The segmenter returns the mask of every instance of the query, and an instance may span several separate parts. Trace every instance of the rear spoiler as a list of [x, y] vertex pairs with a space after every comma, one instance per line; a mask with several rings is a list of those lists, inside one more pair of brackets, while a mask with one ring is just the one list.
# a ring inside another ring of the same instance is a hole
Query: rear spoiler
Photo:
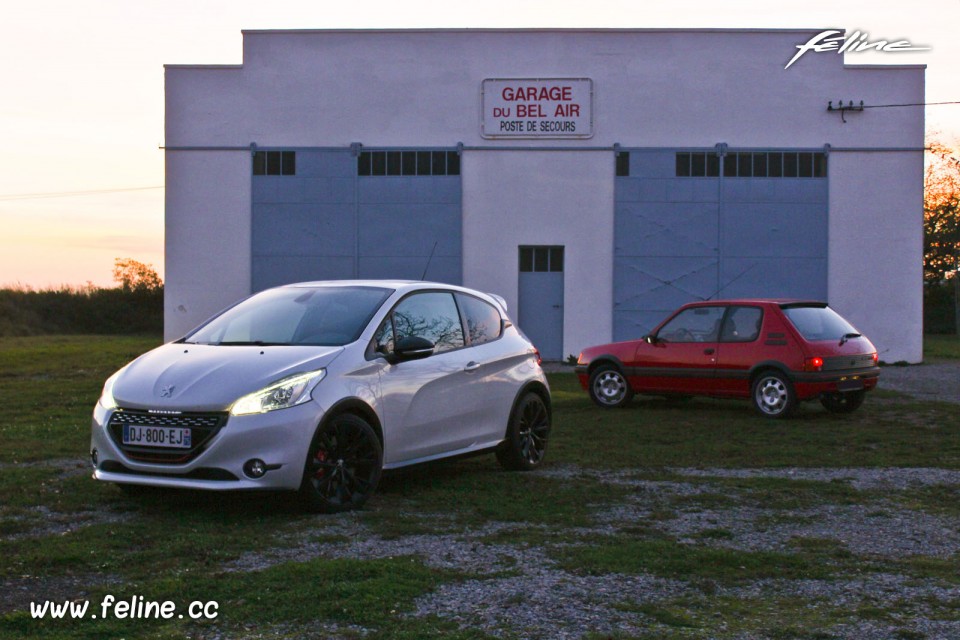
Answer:
[[487, 293], [487, 295], [494, 299], [501, 307], [506, 314], [508, 311], [508, 306], [506, 300], [502, 296], [495, 294], [491, 293]]

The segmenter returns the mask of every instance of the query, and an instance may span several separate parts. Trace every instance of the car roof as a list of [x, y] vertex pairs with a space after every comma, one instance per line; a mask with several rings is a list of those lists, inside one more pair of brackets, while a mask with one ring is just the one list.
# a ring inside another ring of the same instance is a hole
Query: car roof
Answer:
[[392, 279], [358, 279], [354, 280], [339, 280], [311, 281], [287, 284], [277, 288], [289, 287], [294, 288], [341, 287], [374, 287], [394, 290], [402, 295], [413, 291], [422, 290], [439, 289], [462, 292], [481, 297], [486, 301], [494, 304], [499, 307], [503, 313], [507, 313], [507, 306], [505, 300], [497, 294], [488, 293], [466, 287], [439, 282]]
[[826, 305], [825, 301], [808, 299], [766, 298], [737, 298], [733, 299], [707, 300], [688, 303], [682, 307], [707, 306], [717, 306], [752, 305], [756, 306], [761, 305], [789, 306], [800, 305], [822, 306]]

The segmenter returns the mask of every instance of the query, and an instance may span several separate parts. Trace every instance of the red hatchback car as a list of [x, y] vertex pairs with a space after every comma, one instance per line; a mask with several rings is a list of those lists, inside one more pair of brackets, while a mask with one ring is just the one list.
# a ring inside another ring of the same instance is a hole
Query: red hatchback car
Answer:
[[878, 353], [873, 344], [837, 313], [821, 302], [744, 299], [690, 303], [682, 307], [642, 339], [589, 347], [580, 354], [576, 371], [583, 386], [597, 405], [608, 409], [626, 404], [635, 393], [680, 397], [695, 395], [750, 399], [759, 413], [770, 418], [786, 418], [801, 401], [819, 399], [827, 410], [841, 414], [856, 410], [863, 402], [866, 392], [874, 388], [879, 378]]

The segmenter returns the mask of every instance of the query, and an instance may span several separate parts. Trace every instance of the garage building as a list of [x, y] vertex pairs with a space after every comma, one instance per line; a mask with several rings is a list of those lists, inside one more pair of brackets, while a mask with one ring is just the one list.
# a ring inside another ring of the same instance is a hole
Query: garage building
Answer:
[[[351, 278], [406, 278], [455, 283], [502, 295], [519, 324], [548, 359], [562, 359], [591, 344], [641, 336], [681, 303], [700, 299], [745, 297], [825, 299], [876, 343], [884, 361], [919, 361], [922, 356], [922, 206], [924, 125], [922, 107], [872, 108], [924, 102], [923, 65], [850, 65], [836, 52], [808, 51], [786, 68], [800, 46], [824, 30], [590, 30], [245, 31], [242, 66], [172, 65], [166, 66], [166, 248], [165, 335], [170, 340], [249, 293], [286, 282]], [[909, 55], [890, 55], [892, 64], [909, 60]]]

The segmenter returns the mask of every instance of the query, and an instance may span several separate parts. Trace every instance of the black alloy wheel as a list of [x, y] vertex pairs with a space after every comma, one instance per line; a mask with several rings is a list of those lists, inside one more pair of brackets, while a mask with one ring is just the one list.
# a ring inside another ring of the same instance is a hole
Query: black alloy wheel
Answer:
[[542, 397], [534, 392], [529, 392], [523, 396], [514, 409], [507, 428], [506, 438], [496, 451], [497, 459], [503, 467], [509, 470], [532, 470], [540, 465], [545, 455], [551, 426], [550, 413]]
[[375, 490], [382, 472], [382, 447], [374, 430], [364, 419], [352, 414], [340, 414], [322, 425], [315, 436], [309, 451], [300, 492], [307, 507], [316, 511], [331, 513], [353, 510], [361, 507]]

